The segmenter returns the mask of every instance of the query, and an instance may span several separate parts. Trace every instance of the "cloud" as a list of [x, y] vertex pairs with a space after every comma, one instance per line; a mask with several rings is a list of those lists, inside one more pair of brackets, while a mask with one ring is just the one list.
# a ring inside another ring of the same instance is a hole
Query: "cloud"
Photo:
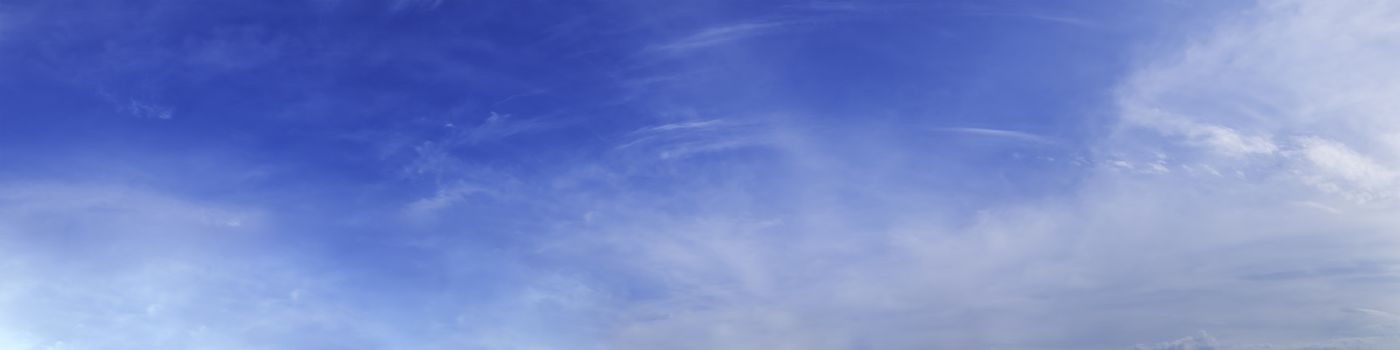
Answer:
[[775, 33], [779, 31], [804, 22], [796, 20], [772, 20], [768, 21], [756, 21], [736, 23], [708, 27], [669, 42], [651, 46], [648, 50], [670, 54], [678, 54], [690, 51], [715, 47], [746, 39]]
[[409, 217], [418, 220], [433, 217], [443, 209], [448, 208], [476, 195], [494, 196], [500, 194], [500, 189], [519, 186], [513, 175], [477, 163], [472, 159], [463, 155], [485, 147], [497, 147], [513, 138], [554, 128], [559, 125], [535, 119], [528, 119], [492, 112], [477, 125], [463, 127], [451, 122], [431, 127], [438, 135], [415, 137], [407, 137], [399, 135], [388, 137], [374, 133], [356, 137], [380, 143], [380, 156], [395, 164], [399, 174], [406, 179], [431, 182], [432, 194], [410, 201], [401, 210]]
[[[1268, 297], [1235, 305], [1241, 308], [1253, 305], [1263, 312], [1275, 308], [1313, 308], [1320, 312], [1310, 317], [1286, 316], [1236, 325], [1231, 336], [1265, 338], [1273, 327], [1273, 338], [1286, 338], [1287, 328], [1347, 327], [1350, 321], [1338, 313], [1324, 311], [1338, 302], [1392, 304], [1383, 295], [1394, 291], [1394, 285], [1361, 282], [1370, 278], [1394, 278], [1393, 255], [1366, 246], [1373, 243], [1388, 247], [1396, 242], [1382, 234], [1395, 224], [1378, 216], [1394, 207], [1396, 151], [1387, 141], [1399, 125], [1392, 119], [1395, 102], [1370, 97], [1377, 93], [1400, 91], [1392, 79], [1397, 65], [1378, 57], [1400, 54], [1393, 46], [1383, 45], [1398, 32], [1392, 21], [1400, 16], [1400, 8], [1388, 2], [1370, 1], [1313, 2], [1283, 1], [1262, 3], [1257, 9], [1240, 13], [1186, 44], [1180, 51], [1158, 54], [1121, 84], [1118, 103], [1123, 116], [1115, 132], [1098, 146], [1100, 155], [1136, 153], [1135, 163], [1159, 162], [1189, 169], [1219, 169], [1211, 175], [1174, 174], [1166, 179], [1113, 180], [1150, 193], [1172, 189], [1207, 192], [1214, 202], [1195, 203], [1225, 210], [1262, 205], [1261, 216], [1283, 217], [1295, 214], [1276, 202], [1302, 203], [1332, 217], [1308, 215], [1290, 221], [1309, 228], [1300, 231], [1273, 224], [1237, 230], [1205, 224], [1182, 232], [1197, 232], [1181, 238], [1202, 246], [1251, 243], [1242, 246], [1277, 246], [1286, 241], [1303, 239], [1314, 246], [1270, 252], [1249, 251], [1237, 256], [1213, 258], [1227, 265], [1249, 262], [1244, 269], [1281, 268], [1321, 269], [1335, 272], [1292, 275], [1287, 284], [1237, 285], [1228, 288], [1257, 289]], [[1309, 341], [1259, 341], [1283, 348], [1301, 348], [1367, 332], [1366, 343], [1376, 348], [1393, 342], [1375, 329], [1354, 326], [1340, 335], [1313, 331]], [[1321, 266], [1346, 265], [1348, 260], [1360, 263], [1365, 268], [1332, 270]], [[1251, 348], [1248, 341], [1233, 341], [1241, 348]], [[1308, 258], [1293, 260], [1288, 254], [1306, 254]], [[1240, 175], [1220, 177], [1220, 172]]]
[[392, 0], [392, 7], [393, 11], [403, 11], [407, 9], [422, 10], [432, 10], [437, 8], [443, 4], [444, 0]]
[[1058, 142], [1046, 137], [1030, 133], [1020, 131], [1000, 129], [984, 128], [956, 127], [948, 127], [944, 128], [935, 128], [934, 131], [998, 138], [1034, 143], [1045, 144], [1058, 144]]
[[1082, 18], [1047, 13], [1027, 12], [1005, 12], [987, 11], [985, 12], [973, 11], [962, 14], [968, 16], [978, 16], [997, 17], [1018, 18], [1039, 21], [1056, 24], [1088, 28], [1100, 27], [1098, 23]]
[[801, 25], [820, 23], [830, 20], [895, 15], [913, 11], [943, 15], [990, 17], [998, 17], [1039, 21], [1056, 24], [1080, 27], [1098, 27], [1097, 23], [1081, 18], [1044, 12], [1018, 11], [948, 10], [941, 7], [915, 3], [888, 3], [876, 4], [856, 2], [826, 1], [812, 1], [787, 5], [782, 7], [793, 11], [792, 16], [784, 18], [759, 20], [730, 23], [707, 27], [670, 41], [649, 47], [648, 51], [670, 54], [678, 54], [716, 47], [748, 39], [780, 33]]
[[[902, 139], [842, 138], [782, 124], [766, 125], [766, 133], [784, 140], [753, 162], [773, 165], [672, 175], [684, 179], [727, 179], [713, 182], [677, 180], [695, 186], [657, 196], [632, 193], [585, 195], [590, 220], [563, 228], [550, 250], [628, 277], [622, 287], [599, 281], [595, 288], [646, 291], [635, 298], [616, 301], [611, 348], [792, 348], [815, 349], [887, 348], [1123, 349], [1208, 328], [1212, 335], [1142, 346], [1148, 349], [1354, 348], [1396, 346], [1383, 329], [1357, 325], [1347, 305], [1375, 305], [1376, 310], [1394, 308], [1400, 269], [1397, 264], [1392, 173], [1400, 163], [1394, 144], [1396, 103], [1381, 97], [1400, 92], [1391, 44], [1400, 7], [1387, 2], [1269, 2], [1189, 39], [1184, 46], [1147, 58], [1119, 84], [1116, 104], [1121, 115], [1104, 138], [1091, 141], [1095, 160], [1071, 194], [991, 204], [968, 213], [939, 200], [959, 193], [927, 186], [928, 172], [896, 166]], [[725, 122], [693, 121], [639, 129], [624, 149], [703, 138], [727, 130]], [[940, 131], [1029, 142], [1045, 142], [1041, 136], [1003, 129], [951, 128]], [[834, 170], [856, 158], [869, 159], [859, 177]], [[784, 181], [748, 182], [737, 179], [778, 177]]]
[[[0, 184], [0, 344], [20, 348], [291, 348], [874, 349], [1131, 349], [1278, 349], [1388, 348], [1398, 346], [1389, 311], [1400, 309], [1400, 237], [1395, 236], [1395, 170], [1400, 164], [1395, 95], [1400, 89], [1393, 44], [1400, 5], [1382, 1], [1268, 2], [1167, 52], [1148, 57], [1117, 86], [1118, 120], [1092, 145], [1094, 157], [1073, 185], [1051, 194], [996, 198], [968, 185], [994, 173], [957, 171], [960, 162], [923, 155], [927, 129], [905, 134], [858, 121], [808, 122], [738, 115], [663, 121], [614, 136], [615, 146], [529, 174], [480, 166], [458, 155], [462, 150], [518, 137], [542, 128], [537, 122], [493, 113], [475, 126], [442, 126], [441, 137], [411, 138], [395, 148], [409, 157], [387, 161], [414, 179], [428, 179], [426, 195], [372, 207], [477, 219], [422, 226], [359, 227], [323, 217], [307, 218], [153, 189], [62, 182]], [[785, 22], [756, 22], [712, 27], [661, 47], [684, 52], [778, 32]], [[1039, 135], [1002, 128], [945, 128], [942, 132], [1034, 143], [1054, 141]], [[483, 192], [526, 204], [500, 207], [458, 205]], [[355, 215], [332, 208], [318, 212], [334, 218]], [[1212, 334], [1179, 338], [1202, 328]]]
[[642, 128], [631, 133], [628, 140], [617, 146], [615, 150], [649, 153], [660, 159], [680, 159], [705, 154], [749, 148], [771, 144], [775, 141], [768, 128], [759, 122], [745, 121], [737, 122], [718, 119], [707, 120], [687, 121], [663, 124]]
[[123, 110], [139, 118], [156, 119], [166, 120], [174, 118], [174, 108], [169, 106], [146, 103], [132, 99], [129, 103]]
[[1364, 308], [1349, 308], [1345, 310], [1369, 316], [1388, 322], [1400, 322], [1400, 315], [1384, 311]]
[[703, 129], [722, 125], [723, 121], [719, 120], [700, 120], [702, 121], [682, 122], [665, 124], [644, 129], [638, 132], [661, 132], [678, 130], [697, 129]]
[[[597, 297], [565, 276], [550, 278], [549, 271], [533, 271], [508, 257], [488, 258], [489, 252], [460, 245], [444, 250], [405, 247], [393, 231], [374, 241], [388, 250], [409, 249], [414, 257], [390, 255], [375, 249], [360, 249], [344, 257], [305, 245], [317, 235], [346, 233], [306, 232], [296, 227], [327, 229], [326, 218], [300, 218], [250, 207], [197, 199], [167, 191], [110, 184], [0, 181], [0, 276], [0, 344], [15, 349], [131, 349], [176, 348], [223, 349], [280, 348], [549, 349], [565, 347], [591, 349], [579, 339], [585, 332], [560, 326], [595, 321], [570, 315], [594, 310], [586, 302]], [[501, 291], [498, 297], [477, 285], [447, 288], [419, 282], [403, 275], [425, 274], [469, 284], [496, 270], [505, 275], [533, 276], [529, 281], [492, 278], [490, 288]], [[432, 265], [424, 269], [394, 267], [402, 261]]]
[[266, 322], [283, 322], [283, 329], [310, 327], [327, 320], [314, 320], [314, 312], [288, 298], [286, 293], [315, 281], [313, 277], [295, 272], [282, 262], [263, 260], [247, 255], [247, 250], [267, 227], [266, 216], [257, 210], [192, 201], [138, 188], [64, 183], [6, 183], [0, 185], [0, 269], [8, 280], [0, 290], [0, 343], [9, 343], [17, 349], [57, 349], [134, 348], [158, 346], [222, 349], [257, 345], [252, 338], [275, 336], [276, 329]]
[[511, 115], [492, 112], [480, 124], [460, 132], [453, 141], [455, 142], [476, 143], [495, 141], [522, 134], [538, 131], [549, 127], [549, 125], [539, 120], [518, 118]]
[[1134, 348], [1137, 350], [1217, 350], [1221, 348], [1218, 342], [1207, 333], [1203, 332], [1198, 336], [1193, 336], [1162, 343], [1151, 345], [1139, 345]]
[[[1398, 32], [1390, 22], [1400, 11], [1386, 2], [1347, 1], [1330, 4], [1285, 1], [1263, 4], [1255, 15], [1238, 18], [1240, 24], [1226, 24], [1205, 39], [1194, 41], [1180, 53], [1171, 54], [1131, 77], [1120, 91], [1125, 130], [1142, 128], [1183, 141], [1206, 154], [1174, 153], [1178, 161], [1212, 165], [1219, 169], [1233, 169], [1311, 185], [1324, 192], [1361, 202], [1393, 197], [1397, 188], [1391, 179], [1397, 165], [1397, 149], [1390, 140], [1400, 126], [1390, 116], [1400, 109], [1391, 99], [1378, 98], [1379, 94], [1399, 90], [1392, 64], [1382, 58], [1398, 53], [1392, 47], [1379, 44]], [[1123, 132], [1124, 137], [1138, 137], [1131, 132]], [[1121, 141], [1118, 146], [1138, 146]], [[1210, 154], [1228, 156], [1214, 159]]]
[[445, 185], [438, 188], [436, 193], [430, 197], [423, 198], [413, 201], [407, 206], [406, 211], [410, 216], [421, 217], [435, 213], [454, 204], [474, 194], [490, 194], [489, 190], [470, 185], [463, 183], [457, 183], [449, 185]]
[[1334, 141], [1311, 136], [1299, 138], [1295, 157], [1299, 158], [1306, 164], [1301, 167], [1307, 171], [1300, 174], [1304, 181], [1320, 189], [1340, 195], [1355, 201], [1392, 200], [1399, 189], [1394, 180], [1396, 176], [1395, 170], [1349, 148], [1344, 144]]

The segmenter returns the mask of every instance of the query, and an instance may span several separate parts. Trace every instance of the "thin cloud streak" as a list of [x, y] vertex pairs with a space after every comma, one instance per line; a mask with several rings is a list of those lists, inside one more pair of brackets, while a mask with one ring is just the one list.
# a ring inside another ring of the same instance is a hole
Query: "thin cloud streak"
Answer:
[[1051, 145], [1060, 144], [1057, 140], [1034, 134], [1020, 131], [1001, 129], [962, 127], [944, 127], [942, 128], [934, 128], [933, 131], [986, 137], [999, 138], [1027, 142]]
[[674, 41], [667, 43], [653, 46], [651, 50], [675, 54], [693, 50], [716, 46], [752, 37], [770, 33], [785, 26], [786, 22], [775, 21], [773, 22], [760, 22], [740, 23], [708, 28]]
[[1003, 17], [1017, 19], [1025, 19], [1049, 23], [1072, 26], [1086, 28], [1097, 28], [1102, 26], [1099, 23], [1082, 18], [1050, 14], [1046, 13], [1022, 12], [986, 12], [970, 11], [959, 15], [967, 16]]

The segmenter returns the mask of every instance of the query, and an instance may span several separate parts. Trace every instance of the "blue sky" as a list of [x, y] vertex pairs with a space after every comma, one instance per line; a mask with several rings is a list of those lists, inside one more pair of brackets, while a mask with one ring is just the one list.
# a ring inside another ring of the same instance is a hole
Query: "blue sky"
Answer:
[[0, 1], [0, 349], [1373, 349], [1400, 346], [1400, 224], [1391, 213], [1400, 208], [1400, 46], [1400, 6], [1388, 1], [631, 1], [298, 0], [294, 1]]

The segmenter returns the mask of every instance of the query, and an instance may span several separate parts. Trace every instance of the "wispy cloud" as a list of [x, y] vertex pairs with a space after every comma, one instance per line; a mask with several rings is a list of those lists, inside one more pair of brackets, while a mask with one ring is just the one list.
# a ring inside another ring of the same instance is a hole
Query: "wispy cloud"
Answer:
[[[740, 106], [723, 113], [671, 113], [645, 122], [606, 119], [623, 127], [592, 135], [601, 141], [537, 144], [559, 154], [489, 155], [558, 126], [545, 118], [485, 112], [468, 121], [423, 121], [428, 127], [365, 134], [390, 139], [366, 157], [333, 143], [308, 157], [275, 159], [288, 163], [335, 163], [319, 171], [299, 171], [273, 195], [214, 186], [185, 191], [57, 180], [39, 184], [0, 180], [0, 348], [145, 348], [676, 349], [1131, 349], [1303, 349], [1394, 348], [1400, 284], [1400, 218], [1400, 141], [1399, 66], [1394, 40], [1400, 3], [1357, 1], [1267, 3], [1132, 67], [1118, 86], [1117, 113], [1103, 138], [1072, 141], [1094, 149], [1069, 183], [1049, 185], [1055, 192], [997, 197], [985, 185], [1018, 170], [1029, 180], [1047, 175], [1011, 165], [947, 159], [926, 146], [931, 135], [1038, 146], [1071, 142], [1005, 126], [918, 128], [839, 118], [764, 118], [756, 110], [782, 109], [783, 101]], [[651, 48], [665, 52], [692, 52], [788, 31], [802, 20], [721, 23]], [[1071, 17], [990, 13], [1066, 25], [1092, 25]], [[858, 12], [870, 9], [849, 3], [818, 2], [812, 8]], [[162, 98], [149, 98], [142, 110], [158, 119]], [[287, 189], [339, 182], [304, 193]], [[514, 106], [492, 99], [470, 106]], [[1212, 333], [1182, 338], [1203, 326]], [[345, 201], [367, 209], [342, 211]], [[368, 157], [383, 164], [351, 164]], [[276, 146], [310, 141], [252, 143]], [[379, 194], [340, 197], [328, 193]]]
[[[960, 348], [1126, 349], [1141, 343], [1140, 349], [1303, 349], [1321, 344], [1335, 348], [1379, 348], [1398, 344], [1382, 332], [1350, 323], [1338, 300], [1354, 305], [1390, 305], [1395, 287], [1374, 281], [1398, 278], [1393, 251], [1400, 241], [1391, 235], [1393, 202], [1378, 195], [1355, 201], [1351, 195], [1391, 191], [1395, 153], [1381, 146], [1396, 124], [1383, 118], [1391, 104], [1380, 98], [1316, 105], [1352, 93], [1379, 97], [1369, 87], [1398, 91], [1390, 82], [1332, 79], [1395, 70], [1386, 45], [1373, 45], [1390, 31], [1381, 19], [1400, 16], [1394, 6], [1380, 3], [1294, 2], [1271, 5], [1239, 25], [1227, 25], [1188, 46], [1145, 64], [1122, 82], [1116, 133], [1094, 142], [1098, 166], [1071, 195], [1034, 202], [1003, 203], [981, 210], [968, 222], [917, 218], [947, 214], [934, 205], [914, 205], [896, 200], [919, 190], [919, 175], [886, 165], [862, 169], [881, 182], [858, 188], [827, 172], [786, 169], [788, 183], [763, 189], [792, 196], [764, 197], [744, 187], [688, 187], [685, 203], [708, 203], [672, 213], [637, 196], [594, 210], [584, 238], [565, 245], [581, 256], [612, 256], [619, 270], [637, 273], [635, 283], [652, 286], [659, 296], [619, 306], [617, 348], [677, 347], [673, 339], [688, 339], [680, 348], [916, 348], [930, 344]], [[853, 149], [886, 149], [894, 140], [836, 141], [819, 137], [789, 146], [775, 164], [802, 164], [782, 157], [799, 155], [838, 162], [848, 155], [817, 151], [827, 143]], [[663, 134], [701, 135], [726, 129], [724, 123], [706, 120], [658, 125], [638, 130], [630, 148], [664, 140]], [[1007, 129], [954, 127], [932, 131], [1037, 144], [1055, 143], [1042, 135]], [[1303, 105], [1312, 109], [1246, 108], [1211, 101], [1263, 99], [1265, 105]], [[1181, 337], [1180, 329], [1208, 323], [1213, 333], [1152, 345], [1151, 341]], [[1293, 38], [1335, 36], [1337, 30], [1351, 34], [1346, 45]], [[1322, 271], [1269, 279], [1249, 278], [1281, 271]], [[1367, 266], [1356, 273], [1332, 272], [1329, 267], [1356, 265]], [[1258, 118], [1256, 111], [1291, 111], [1269, 118]], [[1339, 210], [1319, 210], [1299, 202], [1323, 203]], [[854, 198], [865, 199], [859, 207], [838, 204]], [[1141, 171], [1115, 172], [1116, 162]], [[1081, 25], [1071, 19], [1035, 18]], [[1323, 71], [1295, 67], [1333, 67]], [[1321, 81], [1328, 89], [1307, 86]]]
[[649, 47], [650, 51], [674, 54], [724, 45], [746, 39], [773, 34], [805, 22], [801, 20], [770, 20], [766, 21], [741, 22], [705, 28], [693, 33], [671, 41]]
[[[1396, 105], [1377, 94], [1400, 92], [1394, 78], [1397, 64], [1380, 58], [1400, 54], [1393, 46], [1381, 45], [1397, 33], [1392, 21], [1400, 17], [1400, 6], [1382, 1], [1325, 2], [1285, 1], [1264, 4], [1248, 15], [1221, 26], [1174, 52], [1160, 53], [1127, 78], [1118, 91], [1122, 119], [1114, 134], [1100, 143], [1101, 154], [1135, 154], [1134, 165], [1163, 160], [1192, 169], [1213, 169], [1208, 173], [1239, 176], [1182, 177], [1166, 182], [1143, 180], [1163, 189], [1197, 190], [1252, 187], [1249, 191], [1202, 197], [1200, 204], [1233, 209], [1269, 200], [1293, 203], [1297, 210], [1284, 207], [1263, 210], [1257, 214], [1279, 219], [1304, 209], [1314, 212], [1292, 222], [1315, 228], [1300, 232], [1278, 226], [1226, 229], [1243, 221], [1204, 226], [1200, 230], [1236, 237], [1225, 241], [1196, 237], [1194, 244], [1203, 246], [1233, 241], [1246, 247], [1288, 247], [1294, 239], [1328, 247], [1301, 260], [1288, 259], [1282, 252], [1240, 251], [1248, 255], [1225, 259], [1237, 269], [1267, 271], [1265, 267], [1298, 273], [1269, 274], [1267, 285], [1234, 285], [1230, 288], [1260, 288], [1274, 297], [1243, 301], [1236, 306], [1253, 310], [1255, 319], [1273, 315], [1274, 328], [1242, 321], [1216, 333], [1248, 333], [1257, 338], [1282, 337], [1283, 332], [1305, 341], [1271, 342], [1274, 348], [1293, 349], [1316, 348], [1337, 349], [1394, 347], [1397, 341], [1386, 335], [1394, 329], [1373, 328], [1342, 316], [1338, 299], [1354, 305], [1393, 305], [1384, 294], [1394, 292], [1393, 287], [1369, 284], [1359, 280], [1395, 278], [1393, 263], [1379, 263], [1360, 270], [1333, 271], [1326, 266], [1347, 266], [1348, 261], [1393, 261], [1394, 255], [1371, 249], [1366, 241], [1388, 246], [1398, 242], [1375, 235], [1396, 223], [1377, 216], [1396, 207], [1400, 186], [1395, 179], [1400, 160], [1388, 141], [1400, 126], [1390, 116]], [[1318, 311], [1318, 315], [1276, 315], [1270, 310], [1300, 306]], [[1346, 312], [1386, 318], [1380, 309], [1346, 308]], [[1341, 334], [1316, 330], [1330, 326], [1349, 329]], [[1249, 344], [1235, 343], [1225, 349], [1255, 349]], [[1298, 255], [1313, 248], [1286, 248]], [[1340, 287], [1315, 290], [1308, 286], [1331, 285]], [[1348, 232], [1331, 236], [1311, 232]], [[1295, 329], [1309, 329], [1305, 337]]]
[[[1268, 171], [1328, 193], [1358, 201], [1394, 198], [1400, 188], [1394, 180], [1397, 159], [1389, 141], [1400, 125], [1381, 116], [1394, 109], [1393, 103], [1376, 95], [1380, 91], [1400, 91], [1400, 86], [1385, 78], [1361, 78], [1366, 75], [1391, 75], [1390, 64], [1376, 58], [1396, 54], [1391, 48], [1372, 45], [1396, 32], [1386, 22], [1400, 10], [1384, 3], [1360, 1], [1325, 5], [1303, 2], [1284, 2], [1264, 7], [1266, 15], [1250, 19], [1255, 27], [1229, 27], [1135, 74], [1120, 92], [1125, 122], [1120, 135], [1125, 138], [1138, 138], [1131, 131], [1145, 129], [1185, 141], [1203, 154], [1176, 154], [1179, 160], [1246, 172]], [[1314, 52], [1349, 52], [1349, 58], [1318, 56]], [[1366, 15], [1349, 19], [1338, 14], [1355, 12]], [[1346, 40], [1325, 40], [1343, 34]]]
[[[478, 125], [468, 127], [463, 130], [458, 131], [456, 139], [450, 140], [455, 142], [478, 143], [495, 141], [519, 135], [538, 131], [549, 128], [551, 126], [541, 120], [516, 117], [511, 115], [492, 112]], [[450, 128], [457, 128], [457, 125], [449, 125]]]
[[1167, 342], [1149, 345], [1136, 345], [1133, 350], [1215, 350], [1220, 348], [1220, 343], [1204, 331], [1200, 335], [1183, 338]]
[[1060, 143], [1053, 139], [1039, 135], [1015, 130], [984, 128], [960, 127], [944, 127], [942, 128], [933, 128], [932, 130], [939, 132], [1005, 139], [1026, 142], [1052, 145]]
[[1090, 28], [1101, 27], [1100, 23], [1084, 18], [1065, 14], [1046, 11], [1034, 11], [1011, 8], [1001, 9], [993, 9], [977, 7], [954, 7], [935, 5], [922, 2], [902, 2], [898, 1], [880, 2], [838, 1], [809, 1], [792, 4], [785, 7], [795, 10], [836, 14], [845, 14], [861, 16], [906, 14], [913, 12], [944, 16], [993, 17], [1038, 21], [1054, 24]]
[[98, 95], [114, 106], [118, 111], [140, 119], [153, 119], [166, 120], [174, 118], [175, 108], [168, 105], [157, 103], [142, 99], [120, 97], [105, 89], [98, 89]]
[[1093, 28], [1101, 26], [1097, 23], [1083, 18], [1048, 13], [1034, 12], [1020, 12], [1006, 11], [1002, 12], [994, 11], [968, 11], [960, 14], [966, 16], [974, 16], [997, 17], [1016, 19], [1023, 19], [1063, 25], [1073, 26], [1087, 28]]
[[1362, 308], [1348, 308], [1347, 311], [1353, 312], [1382, 320], [1400, 325], [1400, 315], [1384, 311], [1374, 309]]
[[703, 120], [699, 121], [680, 122], [664, 124], [639, 130], [636, 133], [644, 133], [663, 132], [681, 130], [689, 130], [710, 128], [722, 126], [725, 123], [721, 120]]
[[443, 4], [444, 0], [392, 0], [392, 10], [396, 11], [413, 10], [431, 10], [435, 9]]
[[406, 207], [406, 213], [410, 216], [416, 218], [422, 218], [429, 217], [435, 214], [439, 211], [459, 202], [474, 194], [489, 194], [490, 190], [464, 183], [458, 182], [439, 186], [436, 193], [429, 197], [419, 199], [412, 202]]
[[133, 99], [127, 104], [123, 110], [139, 118], [160, 119], [165, 120], [174, 118], [174, 108], [167, 106], [139, 101]]
[[759, 146], [771, 143], [771, 136], [766, 134], [766, 129], [763, 125], [753, 122], [736, 122], [717, 119], [710, 120], [683, 121], [652, 126], [633, 131], [627, 140], [615, 148], [621, 151], [641, 151], [653, 154], [660, 159], [679, 159], [697, 155]]

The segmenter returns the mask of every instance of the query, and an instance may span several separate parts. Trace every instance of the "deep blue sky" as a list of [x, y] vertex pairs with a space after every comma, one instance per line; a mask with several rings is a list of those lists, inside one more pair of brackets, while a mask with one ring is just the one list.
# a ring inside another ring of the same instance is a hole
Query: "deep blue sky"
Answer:
[[449, 0], [129, 1], [0, 1], [0, 280], [0, 339], [0, 349], [1123, 349], [1253, 348], [1393, 344], [1397, 322], [1395, 239], [1385, 236], [1400, 171], [1391, 100], [1396, 7], [1383, 2], [995, 1], [463, 1]]

